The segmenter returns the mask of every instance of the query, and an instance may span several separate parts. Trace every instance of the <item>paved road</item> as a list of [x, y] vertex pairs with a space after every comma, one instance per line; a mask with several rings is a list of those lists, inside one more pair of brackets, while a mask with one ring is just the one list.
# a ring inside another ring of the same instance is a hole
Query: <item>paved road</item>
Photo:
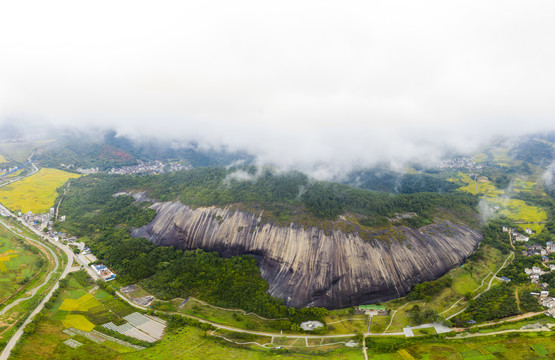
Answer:
[[[7, 360], [12, 350], [22, 335], [24, 327], [31, 322], [36, 314], [43, 310], [45, 304], [51, 297], [53, 293], [59, 286], [59, 282], [57, 282], [48, 293], [41, 302], [31, 313], [27, 319], [18, 329], [9, 341], [0, 355], [0, 360]], [[37, 230], [30, 226], [22, 222], [26, 227], [35, 233], [40, 237], [55, 245], [66, 253], [68, 260], [66, 267], [60, 277], [63, 280], [71, 270], [74, 256], [73, 252], [68, 247], [47, 238]], [[9, 210], [7, 213], [14, 216]], [[56, 252], [52, 252], [55, 256], [57, 258]]]
[[[18, 181], [22, 179], [30, 176], [38, 172], [39, 168], [32, 162], [32, 158], [35, 152], [34, 150], [29, 157], [28, 160], [28, 164], [29, 164], [33, 167], [33, 171], [30, 173], [24, 176], [20, 176], [12, 179], [0, 185], [0, 187], [5, 186], [14, 182]], [[24, 165], [22, 168], [25, 167]]]

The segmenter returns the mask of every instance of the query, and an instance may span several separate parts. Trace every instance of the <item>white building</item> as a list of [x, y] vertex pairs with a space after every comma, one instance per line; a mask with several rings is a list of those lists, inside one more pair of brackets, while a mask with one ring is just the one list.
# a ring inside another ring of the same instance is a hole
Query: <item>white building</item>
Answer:
[[527, 236], [523, 236], [525, 235], [519, 234], [517, 233], [515, 236], [515, 241], [523, 242], [527, 242], [529, 241], [529, 237]]

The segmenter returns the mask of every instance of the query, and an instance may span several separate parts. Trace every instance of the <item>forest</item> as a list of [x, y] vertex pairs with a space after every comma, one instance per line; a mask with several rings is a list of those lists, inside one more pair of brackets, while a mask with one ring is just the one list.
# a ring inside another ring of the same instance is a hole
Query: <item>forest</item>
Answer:
[[455, 191], [460, 186], [452, 182], [447, 181], [435, 176], [433, 176], [422, 173], [414, 174], [403, 174], [393, 171], [372, 169], [366, 170], [354, 171], [348, 175], [348, 179], [343, 183], [364, 189], [383, 192], [409, 194], [420, 192], [434, 192], [443, 193]]
[[471, 300], [469, 305], [463, 316], [455, 318], [455, 322], [461, 323], [464, 320], [472, 319], [478, 322], [488, 321], [489, 320], [500, 319], [511, 316], [516, 315], [520, 313], [516, 301], [514, 287], [508, 283], [504, 283], [485, 292], [475, 300]]
[[515, 159], [520, 160], [534, 164], [540, 166], [547, 166], [553, 161], [554, 157], [554, 151], [552, 146], [544, 142], [534, 140], [530, 139], [530, 140], [517, 144], [517, 146], [509, 152], [509, 155], [513, 156]]
[[[314, 181], [302, 173], [294, 172], [278, 175], [268, 170], [258, 173], [254, 167], [240, 169], [210, 168], [201, 168], [153, 176], [113, 176], [102, 174], [85, 177], [73, 182], [71, 191], [68, 195], [69, 201], [63, 205], [64, 214], [70, 217], [76, 215], [76, 211], [87, 212], [92, 207], [100, 207], [112, 193], [132, 189], [146, 190], [150, 197], [158, 201], [180, 201], [184, 204], [194, 207], [215, 205], [222, 206], [230, 204], [255, 204], [264, 209], [274, 209], [277, 204], [282, 204], [289, 211], [304, 210], [313, 216], [322, 219], [335, 219], [346, 211], [366, 216], [393, 216], [398, 212], [414, 212], [423, 218], [432, 219], [435, 215], [437, 208], [456, 210], [468, 210], [476, 205], [477, 201], [475, 196], [463, 193], [444, 194], [430, 193], [400, 194], [390, 194], [360, 189], [342, 184], [318, 181]], [[246, 181], [236, 180], [237, 173], [250, 179]], [[87, 198], [85, 208], [78, 204]], [[77, 203], [72, 203], [70, 198], [76, 199]]]
[[[128, 230], [147, 224], [156, 214], [149, 208], [150, 202], [137, 202], [129, 195], [112, 196], [125, 190], [144, 190], [152, 200], [161, 201], [179, 200], [192, 206], [244, 203], [270, 207], [281, 204], [303, 210], [315, 218], [332, 219], [348, 210], [370, 216], [382, 216], [404, 211], [417, 212], [421, 217], [433, 216], [436, 207], [452, 208], [468, 207], [475, 203], [475, 198], [467, 195], [441, 195], [433, 193], [404, 194], [392, 195], [354, 188], [347, 185], [313, 181], [300, 173], [274, 174], [268, 170], [258, 174], [254, 168], [231, 169], [217, 168], [200, 168], [155, 176], [122, 176], [99, 174], [82, 177], [73, 181], [60, 206], [60, 213], [66, 215], [66, 221], [55, 223], [57, 229], [83, 238], [97, 256], [115, 271], [123, 283], [139, 282], [161, 299], [194, 296], [219, 306], [244, 309], [271, 318], [288, 318], [292, 324], [309, 319], [323, 319], [326, 309], [312, 308], [299, 310], [285, 307], [282, 301], [267, 294], [268, 285], [260, 275], [255, 257], [250, 256], [222, 257], [216, 253], [199, 250], [184, 251], [155, 246], [145, 239], [131, 237]], [[251, 181], [236, 181], [233, 176], [240, 172], [253, 176]]]

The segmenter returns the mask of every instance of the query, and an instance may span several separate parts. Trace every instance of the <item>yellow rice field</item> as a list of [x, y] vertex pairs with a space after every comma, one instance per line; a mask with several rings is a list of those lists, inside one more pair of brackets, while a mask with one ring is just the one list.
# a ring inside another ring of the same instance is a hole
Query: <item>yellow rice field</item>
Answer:
[[90, 294], [86, 294], [77, 299], [64, 299], [63, 303], [60, 305], [59, 310], [70, 311], [80, 311], [85, 312], [94, 307], [102, 305], [99, 301]]
[[9, 185], [0, 188], [0, 202], [12, 211], [19, 210], [23, 212], [31, 211], [34, 213], [41, 213], [46, 212], [53, 206], [58, 194], [55, 190], [70, 179], [82, 176], [56, 169], [42, 168], [38, 173]]
[[73, 327], [80, 330], [85, 331], [91, 331], [94, 329], [95, 325], [88, 320], [87, 318], [82, 315], [68, 315], [62, 320], [61, 321], [64, 326], [64, 327], [69, 328]]

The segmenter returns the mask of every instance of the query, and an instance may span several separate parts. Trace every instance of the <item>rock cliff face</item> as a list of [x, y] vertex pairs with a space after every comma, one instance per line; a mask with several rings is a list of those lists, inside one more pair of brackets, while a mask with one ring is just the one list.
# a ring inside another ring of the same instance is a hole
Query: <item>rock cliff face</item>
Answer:
[[158, 214], [151, 223], [133, 231], [132, 236], [147, 238], [155, 244], [185, 249], [202, 249], [219, 252], [223, 256], [250, 254], [257, 256], [262, 276], [269, 284], [269, 293], [273, 296], [284, 299], [287, 305], [296, 307], [311, 306], [323, 306], [329, 308], [341, 308], [365, 303], [380, 302], [405, 295], [415, 283], [436, 279], [452, 268], [459, 265], [470, 255], [481, 240], [481, 233], [460, 225], [445, 221], [415, 229], [399, 227], [386, 240], [364, 241], [356, 234], [346, 234], [340, 231], [325, 232], [317, 228], [304, 229], [293, 224], [289, 227], [280, 227], [273, 224], [261, 224], [258, 216], [250, 213], [224, 208], [211, 207], [192, 209], [178, 202], [165, 202], [152, 205]]

